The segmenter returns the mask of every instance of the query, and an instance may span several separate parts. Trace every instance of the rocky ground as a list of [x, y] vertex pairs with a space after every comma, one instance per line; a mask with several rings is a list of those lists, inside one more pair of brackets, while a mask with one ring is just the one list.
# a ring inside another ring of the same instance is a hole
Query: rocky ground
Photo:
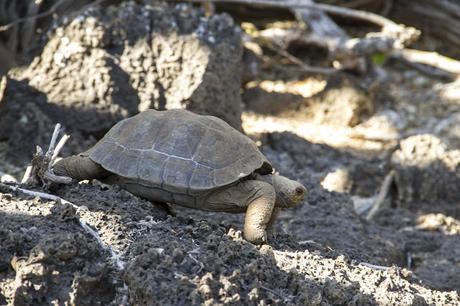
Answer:
[[[255, 246], [242, 239], [242, 215], [203, 212], [176, 207], [168, 215], [161, 204], [146, 201], [116, 187], [93, 181], [45, 190], [70, 202], [46, 200], [12, 191], [3, 186], [0, 193], [0, 305], [181, 305], [185, 304], [282, 305], [460, 305], [460, 208], [458, 201], [459, 134], [456, 127], [460, 112], [458, 101], [458, 81], [433, 79], [391, 61], [381, 67], [387, 74], [376, 86], [363, 86], [358, 78], [349, 76], [313, 77], [297, 72], [272, 69], [260, 72], [258, 79], [244, 84], [243, 106], [239, 94], [242, 75], [240, 30], [228, 15], [205, 16], [187, 6], [179, 5], [173, 7], [124, 4], [121, 8], [106, 10], [91, 9], [75, 19], [52, 27], [40, 51], [25, 67], [11, 71], [0, 83], [0, 172], [20, 178], [37, 144], [46, 147], [54, 124], [61, 121], [72, 136], [62, 155], [77, 153], [89, 147], [116, 121], [148, 107], [160, 109], [183, 107], [202, 113], [218, 115], [253, 138], [280, 173], [303, 183], [309, 189], [309, 198], [298, 207], [282, 212], [267, 245]], [[371, 219], [366, 217], [388, 173], [393, 173], [389, 191], [377, 213]], [[116, 20], [121, 17], [134, 25], [127, 32]], [[178, 91], [178, 85], [186, 82], [187, 91]], [[148, 26], [138, 30], [139, 19]], [[151, 57], [159, 59], [150, 64]]]

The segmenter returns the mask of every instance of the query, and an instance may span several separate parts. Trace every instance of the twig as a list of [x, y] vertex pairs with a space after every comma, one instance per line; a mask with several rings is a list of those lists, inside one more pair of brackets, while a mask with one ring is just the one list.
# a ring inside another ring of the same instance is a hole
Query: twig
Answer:
[[68, 184], [72, 182], [72, 178], [64, 176], [59, 176], [54, 173], [52, 167], [59, 153], [70, 136], [65, 133], [56, 146], [56, 141], [61, 130], [61, 126], [58, 122], [55, 127], [49, 144], [49, 147], [46, 153], [43, 153], [42, 147], [37, 146], [36, 152], [32, 160], [32, 166], [31, 175], [26, 182], [27, 183], [37, 179], [41, 181], [45, 185], [50, 182], [62, 184]]
[[[327, 49], [335, 67], [344, 70], [352, 70], [362, 74], [368, 71], [369, 62], [363, 58], [376, 53], [388, 53], [395, 49], [400, 49], [416, 40], [421, 33], [417, 29], [398, 24], [386, 18], [374, 13], [336, 6], [332, 5], [315, 3], [313, 0], [298, 0], [284, 1], [262, 0], [209, 0], [213, 2], [226, 2], [243, 4], [286, 8], [294, 12], [296, 18], [306, 23], [311, 33], [307, 34], [303, 33], [300, 37], [300, 41], [308, 44], [314, 44]], [[380, 32], [372, 33], [368, 33], [364, 38], [351, 38], [324, 13], [364, 20], [378, 25], [382, 28]], [[315, 73], [327, 74], [337, 71], [335, 70], [316, 69], [316, 67], [303, 66], [304, 71]], [[282, 54], [295, 63], [297, 61], [288, 55], [290, 54]], [[206, 0], [190, 0], [190, 2], [200, 3]], [[178, 0], [168, 0], [174, 2]]]
[[63, 203], [64, 204], [69, 204], [73, 206], [74, 208], [78, 209], [79, 207], [72, 203], [67, 201], [66, 200], [54, 195], [42, 192], [35, 191], [27, 189], [22, 188], [17, 186], [0, 183], [0, 187], [1, 186], [3, 190], [6, 189], [16, 192], [18, 191], [25, 194], [33, 196], [37, 196], [43, 199], [45, 199]]
[[371, 220], [379, 210], [388, 193], [390, 187], [393, 180], [395, 174], [394, 170], [391, 170], [385, 177], [378, 195], [373, 204], [372, 207], [366, 217], [367, 220]]
[[390, 269], [391, 269], [391, 267], [376, 265], [364, 262], [360, 262], [359, 264], [366, 267], [373, 269], [379, 270], [386, 271]]
[[65, 134], [60, 140], [56, 146], [50, 161], [50, 167], [52, 167], [54, 165], [55, 161], [63, 147], [67, 141], [70, 137], [70, 135]]
[[21, 184], [25, 184], [30, 178], [32, 173], [32, 167], [30, 164], [26, 169], [22, 179], [21, 182]]
[[303, 241], [298, 241], [298, 244], [301, 245], [314, 244], [312, 245], [322, 246], [321, 244], [313, 240], [301, 240]]
[[195, 258], [189, 253], [188, 256], [198, 264], [200, 265], [200, 269], [196, 272], [196, 274], [200, 273], [204, 268], [204, 264], [203, 263], [199, 261]]
[[54, 152], [55, 145], [58, 135], [60, 131], [61, 127], [60, 123], [57, 123], [55, 126], [50, 142], [48, 150], [46, 154], [47, 155], [52, 154], [50, 153]]
[[292, 301], [294, 298], [295, 297], [291, 295], [285, 296], [269, 288], [262, 285], [258, 285], [261, 286], [259, 287], [283, 299], [283, 301]]

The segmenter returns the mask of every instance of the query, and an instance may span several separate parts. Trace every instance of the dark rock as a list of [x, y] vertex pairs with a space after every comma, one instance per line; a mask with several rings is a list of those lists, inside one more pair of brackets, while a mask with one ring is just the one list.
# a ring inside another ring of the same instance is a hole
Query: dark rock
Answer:
[[204, 17], [202, 12], [187, 5], [170, 6], [161, 4], [143, 6], [132, 3], [124, 3], [117, 7], [90, 8], [69, 22], [63, 22], [51, 31], [41, 54], [34, 59], [27, 69], [13, 71], [14, 78], [21, 80], [28, 79], [29, 84], [47, 95], [48, 102], [56, 106], [52, 110], [67, 127], [90, 133], [101, 133], [120, 120], [148, 108], [162, 109], [185, 108], [199, 113], [217, 115], [238, 129], [241, 125], [240, 75], [242, 48], [240, 38], [240, 30], [226, 14]]

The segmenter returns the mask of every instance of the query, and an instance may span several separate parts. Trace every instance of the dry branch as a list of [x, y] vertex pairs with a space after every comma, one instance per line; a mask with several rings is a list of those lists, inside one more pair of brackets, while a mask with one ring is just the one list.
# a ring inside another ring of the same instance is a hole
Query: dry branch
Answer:
[[[460, 62], [448, 57], [438, 54], [440, 53], [423, 51], [411, 49], [404, 49], [392, 53], [392, 57], [405, 62], [424, 73], [435, 76], [448, 77], [453, 75], [454, 77], [460, 75]], [[429, 67], [433, 67], [437, 69], [437, 71], [429, 68]]]
[[[302, 42], [306, 44], [312, 44], [327, 49], [332, 60], [339, 61], [336, 65], [341, 68], [360, 71], [367, 70], [366, 63], [364, 58], [376, 53], [388, 53], [394, 50], [402, 49], [417, 39], [420, 34], [420, 32], [414, 28], [398, 24], [382, 16], [373, 13], [325, 4], [318, 4], [311, 0], [293, 0], [289, 1], [259, 0], [191, 0], [188, 2], [196, 2], [200, 3], [206, 1], [218, 3], [234, 3], [250, 5], [274, 7], [279, 7], [291, 10], [299, 20], [306, 23], [310, 31], [309, 33], [294, 31], [294, 33], [288, 30], [284, 32], [283, 46], [294, 40]], [[366, 21], [377, 25], [382, 28], [381, 32], [373, 33], [368, 33], [364, 38], [351, 38], [332, 20], [325, 13], [338, 16]], [[178, 0], [168, 0], [174, 2]], [[277, 35], [279, 40], [280, 35]]]
[[58, 176], [53, 172], [52, 167], [60, 151], [69, 137], [68, 135], [64, 135], [56, 147], [56, 141], [59, 134], [61, 130], [61, 126], [58, 122], [55, 127], [47, 152], [43, 153], [42, 147], [37, 146], [36, 152], [33, 157], [32, 160], [31, 172], [30, 177], [26, 179], [26, 183], [34, 185], [40, 183], [43, 185], [47, 185], [50, 183], [69, 184], [73, 180], [70, 177]]

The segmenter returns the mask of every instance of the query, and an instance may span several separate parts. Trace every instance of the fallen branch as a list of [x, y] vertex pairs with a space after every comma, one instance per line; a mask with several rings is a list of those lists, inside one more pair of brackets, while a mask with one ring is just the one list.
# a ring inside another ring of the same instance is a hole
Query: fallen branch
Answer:
[[[373, 13], [325, 4], [318, 4], [311, 0], [282, 1], [264, 0], [209, 0], [213, 2], [225, 2], [242, 4], [285, 8], [291, 10], [300, 21], [308, 25], [308, 33], [303, 29], [276, 29], [276, 31], [261, 31], [261, 35], [267, 38], [271, 36], [276, 44], [285, 50], [291, 41], [295, 41], [310, 45], [314, 45], [328, 50], [329, 56], [333, 63], [335, 68], [353, 70], [357, 72], [364, 73], [369, 70], [370, 61], [366, 60], [370, 55], [378, 53], [389, 53], [394, 50], [402, 49], [417, 39], [420, 33], [417, 29], [398, 24], [382, 16]], [[325, 13], [343, 17], [358, 19], [378, 25], [382, 28], [381, 32], [369, 33], [364, 38], [351, 38], [332, 20]], [[327, 67], [327, 71], [318, 70], [318, 73], [332, 73]], [[313, 72], [316, 70], [308, 66], [304, 70]], [[190, 0], [190, 2], [202, 2], [207, 0]], [[176, 0], [169, 0], [176, 3]], [[289, 58], [289, 54], [284, 56]]]
[[[420, 64], [428, 66], [433, 67], [447, 73], [452, 74], [456, 76], [460, 74], [460, 62], [451, 58], [438, 54], [440, 53], [423, 51], [411, 49], [406, 49], [402, 50], [394, 51], [391, 55], [391, 57], [400, 60], [402, 60], [409, 64]], [[414, 66], [415, 69], [424, 70], [419, 66]], [[421, 72], [430, 73], [425, 70]]]
[[[232, 3], [252, 5], [285, 8], [289, 9], [296, 8], [318, 9], [331, 14], [344, 17], [349, 17], [364, 20], [382, 26], [398, 26], [396, 23], [386, 18], [371, 12], [362, 11], [349, 8], [326, 4], [320, 4], [302, 0], [283, 1], [283, 0], [275, 1], [277, 0], [187, 0], [187, 2], [198, 3], [208, 2], [219, 3]], [[184, 0], [167, 0], [170, 2], [184, 2]]]
[[[188, 2], [203, 3], [201, 2], [228, 3], [233, 3], [264, 6], [277, 7], [289, 9], [297, 9], [301, 8], [306, 9], [316, 9], [333, 15], [352, 18], [366, 21], [381, 26], [386, 33], [388, 34], [392, 33], [400, 38], [402, 43], [410, 43], [416, 40], [420, 34], [420, 32], [414, 28], [403, 26], [405, 25], [398, 24], [384, 17], [374, 13], [342, 7], [326, 4], [319, 4], [312, 1], [299, 0], [287, 1], [259, 0], [188, 0]], [[182, 2], [179, 0], [167, 0], [171, 2]]]

